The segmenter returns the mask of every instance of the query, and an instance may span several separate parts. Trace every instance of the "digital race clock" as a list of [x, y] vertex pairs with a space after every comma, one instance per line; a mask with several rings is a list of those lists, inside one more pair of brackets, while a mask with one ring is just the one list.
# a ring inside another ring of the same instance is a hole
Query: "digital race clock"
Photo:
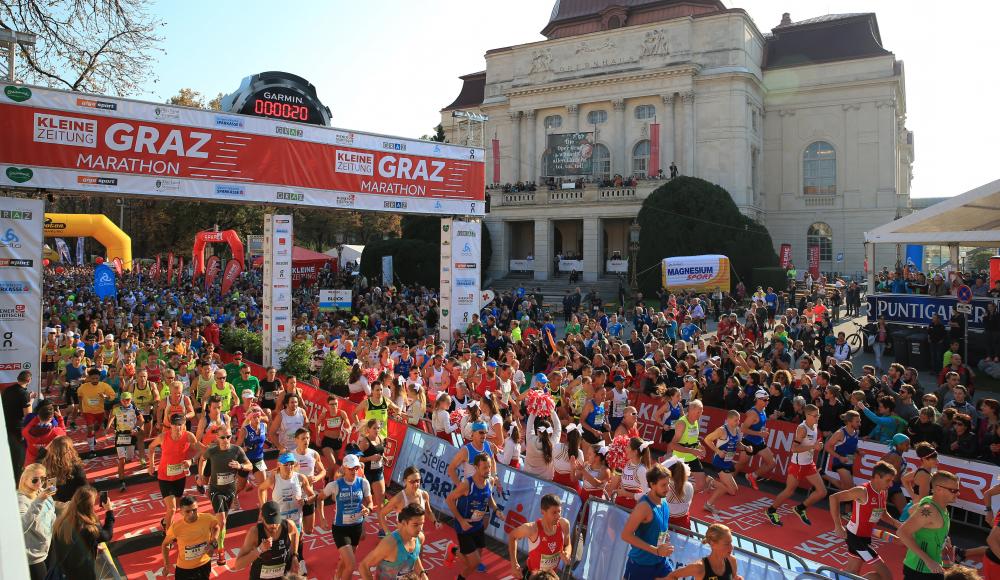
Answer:
[[222, 109], [226, 112], [272, 118], [326, 126], [330, 125], [331, 115], [330, 110], [317, 97], [315, 87], [303, 78], [286, 72], [270, 71], [245, 78], [237, 91], [223, 98], [221, 102]]

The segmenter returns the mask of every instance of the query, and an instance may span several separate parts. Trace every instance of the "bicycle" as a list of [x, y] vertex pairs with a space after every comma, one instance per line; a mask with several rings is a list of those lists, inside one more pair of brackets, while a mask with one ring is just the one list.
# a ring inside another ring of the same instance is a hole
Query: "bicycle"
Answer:
[[867, 325], [862, 324], [853, 320], [852, 323], [856, 328], [854, 332], [846, 337], [846, 341], [851, 349], [851, 357], [864, 347], [867, 343], [866, 333], [864, 329]]

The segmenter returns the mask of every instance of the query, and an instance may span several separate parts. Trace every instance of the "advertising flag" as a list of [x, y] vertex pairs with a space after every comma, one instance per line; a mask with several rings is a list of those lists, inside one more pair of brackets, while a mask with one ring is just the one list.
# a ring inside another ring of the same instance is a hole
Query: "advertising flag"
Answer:
[[173, 280], [174, 262], [174, 256], [171, 250], [168, 254], [167, 260], [167, 264], [166, 285], [169, 286], [171, 285]]
[[820, 250], [819, 246], [809, 246], [808, 251], [809, 271], [814, 278], [818, 278], [820, 270]]
[[227, 264], [225, 270], [222, 283], [221, 292], [224, 295], [228, 293], [243, 269], [242, 265], [236, 260], [230, 260]]
[[492, 153], [493, 169], [492, 184], [499, 184], [501, 177], [501, 163], [500, 140], [495, 138], [492, 141]]
[[183, 276], [184, 262], [183, 256], [179, 256], [178, 259], [179, 262], [178, 267], [177, 286], [180, 287]]
[[109, 297], [113, 298], [117, 296], [116, 277], [114, 270], [105, 263], [97, 266], [94, 275], [94, 293], [102, 300]]
[[205, 288], [210, 289], [213, 285], [217, 276], [218, 276], [220, 269], [220, 258], [214, 255], [208, 258], [206, 269], [205, 280]]
[[789, 268], [792, 262], [792, 248], [791, 244], [782, 244], [779, 251], [780, 259], [780, 267], [784, 269]]
[[76, 264], [81, 267], [84, 263], [84, 237], [77, 237], [76, 254]]
[[70, 251], [67, 244], [63, 238], [56, 238], [55, 241], [60, 261], [70, 265], [72, 262]]
[[121, 276], [123, 272], [123, 263], [121, 258], [116, 256], [112, 261], [112, 266], [113, 264], [114, 269], [118, 276]]
[[152, 277], [154, 281], [158, 282], [160, 276], [162, 272], [162, 266], [161, 262], [162, 258], [162, 254], [157, 254], [155, 266], [155, 273], [151, 272], [150, 276]]
[[648, 166], [648, 176], [655, 177], [658, 173], [660, 169], [660, 123], [651, 123], [649, 127], [649, 132], [650, 152]]

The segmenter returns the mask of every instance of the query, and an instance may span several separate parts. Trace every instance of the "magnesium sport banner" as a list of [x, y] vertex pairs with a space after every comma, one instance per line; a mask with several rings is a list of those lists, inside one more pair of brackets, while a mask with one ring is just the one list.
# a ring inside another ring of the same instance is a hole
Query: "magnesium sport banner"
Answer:
[[17, 375], [23, 371], [32, 371], [32, 380], [28, 388], [39, 393], [41, 347], [42, 289], [42, 259], [44, 204], [43, 200], [0, 198], [0, 289], [0, 385], [13, 384], [17, 379]]
[[544, 157], [546, 175], [555, 177], [568, 176], [583, 176], [592, 174], [592, 161], [594, 145], [593, 133], [570, 133], [568, 134], [553, 134], [547, 135], [547, 146]]
[[[537, 478], [523, 471], [510, 468], [503, 464], [498, 464], [497, 468], [501, 486], [494, 494], [495, 501], [503, 511], [502, 518], [492, 513], [487, 526], [487, 534], [497, 540], [506, 542], [508, 533], [521, 524], [539, 519], [541, 515], [540, 498], [549, 493], [556, 495], [562, 502], [564, 516], [571, 522], [575, 522], [582, 505], [581, 499], [574, 491], [553, 482]], [[451, 516], [451, 511], [446, 502], [447, 496], [455, 487], [447, 472], [448, 467], [458, 451], [456, 447], [435, 436], [410, 426], [394, 463], [399, 467], [393, 471], [391, 480], [401, 485], [405, 468], [412, 465], [418, 468], [422, 477], [422, 488], [428, 492], [432, 507], [440, 512]], [[523, 542], [521, 548], [527, 548]], [[463, 473], [460, 466], [459, 475]]]
[[662, 281], [663, 287], [672, 290], [691, 290], [708, 292], [720, 289], [725, 292], [731, 290], [729, 258], [722, 255], [700, 255], [698, 256], [685, 256], [664, 258], [662, 264]]
[[265, 366], [278, 366], [281, 352], [291, 341], [291, 332], [292, 326], [291, 309], [293, 226], [292, 216], [267, 214], [264, 223], [263, 305], [264, 324], [262, 336], [263, 362]]
[[453, 218], [441, 218], [441, 225], [440, 262], [439, 299], [440, 314], [439, 319], [439, 330], [440, 340], [444, 342], [446, 350], [451, 348], [453, 328], [451, 324], [452, 298], [452, 280], [451, 239], [453, 223]]
[[[870, 294], [866, 297], [869, 307], [869, 318], [884, 317], [886, 321], [912, 325], [929, 325], [934, 314], [939, 314], [943, 322], [947, 325], [955, 312], [957, 298], [953, 296], [935, 297], [924, 295], [900, 294]], [[1000, 305], [1000, 300], [988, 298], [974, 298], [971, 304], [972, 312], [968, 317], [968, 329], [973, 330], [982, 330], [987, 304], [992, 302]]]
[[411, 213], [484, 215], [485, 185], [484, 150], [428, 141], [410, 140], [248, 116], [60, 91], [22, 85], [7, 85], [0, 97], [0, 109], [4, 138], [0, 143], [0, 186], [60, 189], [116, 194], [125, 193], [219, 201], [269, 203]]
[[479, 314], [481, 268], [481, 221], [462, 221], [454, 220], [451, 225], [450, 250], [451, 255], [450, 310], [451, 332], [457, 330], [464, 333], [472, 319], [472, 314]]

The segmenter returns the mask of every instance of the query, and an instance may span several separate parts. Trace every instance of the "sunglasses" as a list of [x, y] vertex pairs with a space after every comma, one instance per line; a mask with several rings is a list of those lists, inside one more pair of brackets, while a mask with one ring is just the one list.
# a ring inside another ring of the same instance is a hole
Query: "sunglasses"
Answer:
[[956, 495], [960, 493], [960, 488], [956, 487], [957, 488], [953, 488], [947, 487], [943, 485], [939, 485], [937, 486], [951, 493]]
[[38, 477], [34, 477], [30, 480], [32, 484], [37, 484], [44, 480], [46, 478]]
[[232, 437], [232, 435], [221, 435], [217, 436], [217, 439], [231, 439]]

